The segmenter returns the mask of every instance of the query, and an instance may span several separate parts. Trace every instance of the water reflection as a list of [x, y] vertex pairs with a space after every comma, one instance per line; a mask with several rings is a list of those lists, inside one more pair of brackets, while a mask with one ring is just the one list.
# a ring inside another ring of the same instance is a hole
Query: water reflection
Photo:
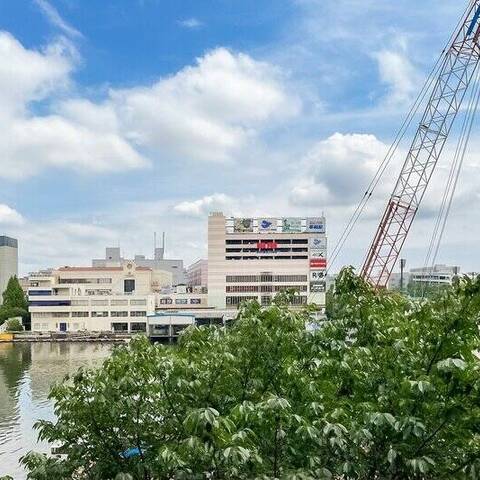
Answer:
[[48, 452], [50, 446], [38, 442], [33, 426], [38, 419], [54, 419], [53, 406], [47, 397], [52, 384], [60, 381], [69, 373], [73, 373], [81, 366], [92, 366], [100, 364], [110, 354], [112, 346], [108, 344], [74, 343], [51, 343], [16, 344], [0, 343], [0, 477], [7, 474], [18, 480], [24, 479], [25, 475], [18, 463], [19, 457], [32, 449]]

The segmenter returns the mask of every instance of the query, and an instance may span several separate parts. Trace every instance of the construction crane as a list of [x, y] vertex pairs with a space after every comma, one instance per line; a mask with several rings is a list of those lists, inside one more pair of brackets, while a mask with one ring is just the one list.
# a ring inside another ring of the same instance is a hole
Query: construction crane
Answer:
[[453, 36], [453, 40], [442, 56], [442, 62], [430, 97], [398, 179], [372, 242], [361, 272], [362, 277], [377, 288], [386, 287], [389, 279], [419, 208], [430, 180], [440, 157], [451, 129], [479, 63], [480, 59], [480, 0], [471, 1], [466, 12]]

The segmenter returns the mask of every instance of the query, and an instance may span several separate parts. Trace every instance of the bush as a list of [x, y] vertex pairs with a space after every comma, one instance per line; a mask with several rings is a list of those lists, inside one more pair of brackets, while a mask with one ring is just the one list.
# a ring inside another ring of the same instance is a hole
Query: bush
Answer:
[[21, 321], [16, 318], [11, 318], [6, 321], [6, 331], [9, 332], [16, 332], [23, 331], [23, 327]]
[[190, 328], [182, 337], [177, 348], [152, 345], [144, 337], [133, 340], [129, 346], [118, 347], [99, 370], [82, 369], [72, 378], [53, 388], [50, 397], [55, 403], [56, 422], [40, 421], [36, 426], [42, 439], [62, 446], [65, 457], [55, 458], [33, 453], [22, 459], [31, 479], [109, 479], [118, 478], [147, 479], [396, 479], [477, 479], [480, 470], [480, 398], [479, 363], [474, 351], [479, 349], [480, 279], [461, 281], [438, 298], [419, 302], [386, 292], [377, 293], [349, 270], [343, 270], [336, 283], [331, 317], [312, 333], [304, 331], [309, 312], [295, 313], [280, 303], [262, 309], [255, 301], [241, 308], [238, 320], [229, 328], [210, 327]]

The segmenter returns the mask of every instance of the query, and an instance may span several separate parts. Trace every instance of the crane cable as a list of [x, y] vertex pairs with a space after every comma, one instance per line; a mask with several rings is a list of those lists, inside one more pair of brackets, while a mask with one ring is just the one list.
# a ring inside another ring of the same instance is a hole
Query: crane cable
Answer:
[[372, 180], [368, 186], [361, 200], [352, 214], [345, 228], [337, 241], [332, 254], [327, 272], [331, 269], [343, 247], [357, 223], [373, 193], [397, 150], [399, 145], [424, 99], [426, 95], [429, 91], [443, 63], [447, 59], [443, 56], [457, 34], [459, 29], [463, 25], [466, 14], [471, 7], [470, 2], [461, 17], [447, 43], [429, 74], [422, 88], [395, 137], [393, 142], [377, 170]]

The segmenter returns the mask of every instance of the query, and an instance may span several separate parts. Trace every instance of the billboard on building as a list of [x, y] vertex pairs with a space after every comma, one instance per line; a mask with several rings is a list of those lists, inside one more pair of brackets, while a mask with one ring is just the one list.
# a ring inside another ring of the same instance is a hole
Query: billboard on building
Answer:
[[302, 230], [302, 220], [299, 218], [283, 218], [282, 223], [282, 231], [285, 233], [300, 233]]
[[326, 227], [325, 218], [323, 217], [313, 217], [311, 218], [307, 218], [306, 228], [306, 232], [326, 234]]
[[310, 259], [310, 268], [322, 268], [322, 269], [326, 268], [327, 264], [327, 260], [325, 259], [320, 259], [314, 258], [316, 259]]
[[310, 282], [310, 292], [313, 293], [318, 293], [325, 292], [326, 290], [326, 282], [324, 281], [319, 281], [317, 282]]
[[277, 219], [275, 218], [259, 218], [258, 221], [258, 228], [259, 232], [265, 233], [270, 232], [276, 232], [277, 230]]
[[310, 254], [310, 258], [313, 259], [326, 259], [326, 254], [327, 256], [326, 250], [320, 249], [311, 249]]
[[252, 233], [253, 231], [253, 219], [251, 218], [235, 218], [234, 221], [234, 232], [241, 233]]
[[324, 280], [326, 277], [326, 270], [311, 270], [310, 273], [310, 281], [314, 282]]
[[326, 250], [327, 246], [327, 238], [323, 236], [315, 236], [310, 238], [310, 248], [313, 249], [317, 249]]

